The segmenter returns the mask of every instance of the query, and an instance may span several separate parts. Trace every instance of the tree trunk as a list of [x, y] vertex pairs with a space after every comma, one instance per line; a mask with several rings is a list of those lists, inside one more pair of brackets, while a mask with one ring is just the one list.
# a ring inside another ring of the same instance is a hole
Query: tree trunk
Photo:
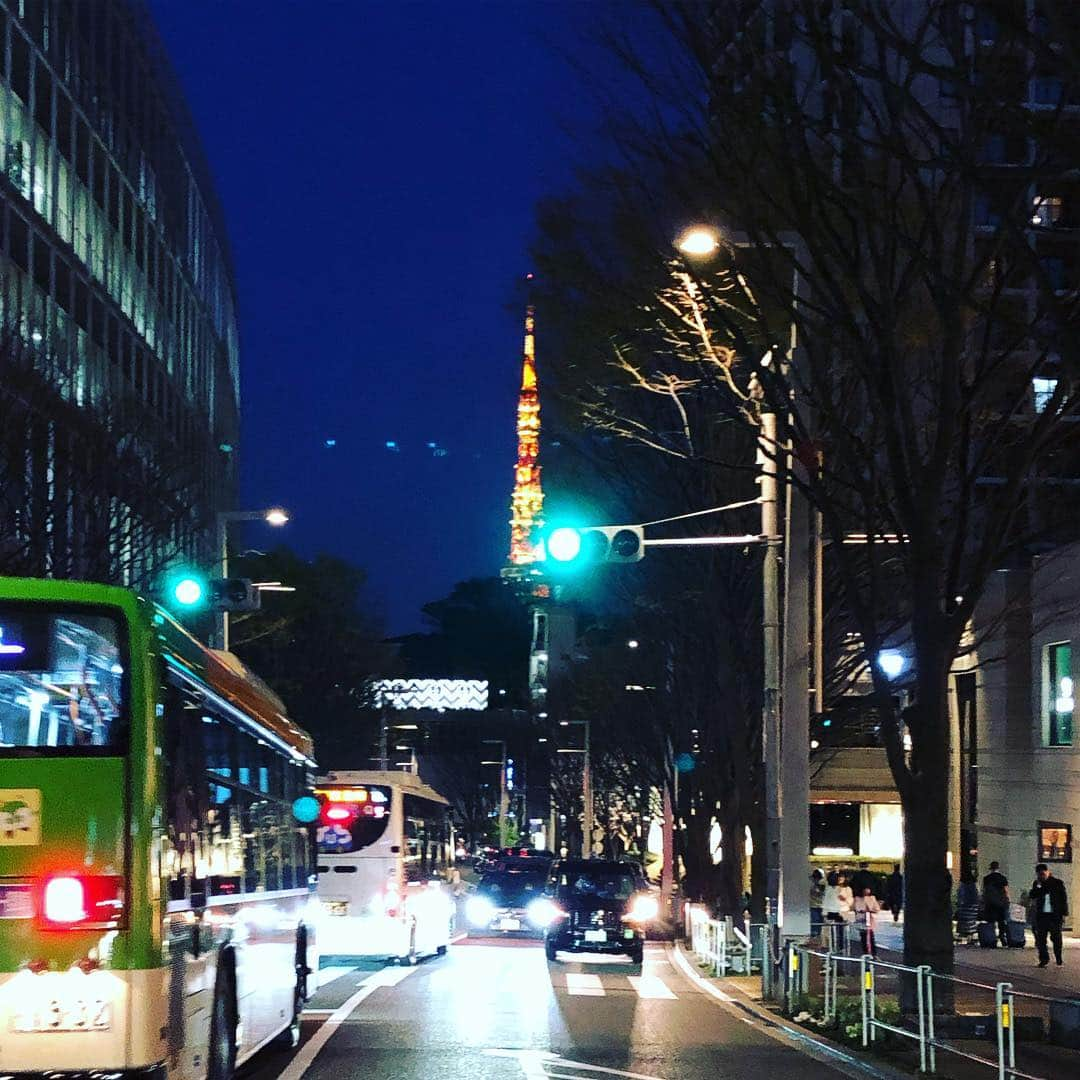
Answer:
[[[948, 704], [948, 672], [953, 656], [944, 635], [916, 634], [916, 663], [918, 667], [917, 701], [906, 713], [913, 747], [908, 774], [898, 779], [904, 815], [905, 860], [905, 886], [904, 963], [913, 967], [927, 965], [940, 974], [953, 973], [952, 876], [947, 866], [949, 809], [950, 727]], [[904, 1008], [914, 1007], [913, 986], [904, 985]], [[939, 1004], [951, 1007], [951, 994], [935, 993]]]

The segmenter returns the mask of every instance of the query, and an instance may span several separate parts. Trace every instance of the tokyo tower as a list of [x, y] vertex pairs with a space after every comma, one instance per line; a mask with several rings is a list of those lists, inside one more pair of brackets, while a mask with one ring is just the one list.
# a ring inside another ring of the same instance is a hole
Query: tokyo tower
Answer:
[[530, 303], [526, 310], [522, 376], [517, 413], [518, 449], [513, 492], [511, 502], [511, 538], [508, 562], [513, 566], [525, 566], [536, 561], [535, 551], [537, 539], [533, 533], [543, 524], [542, 517], [543, 495], [538, 461], [540, 418], [540, 411], [535, 363], [534, 308]]

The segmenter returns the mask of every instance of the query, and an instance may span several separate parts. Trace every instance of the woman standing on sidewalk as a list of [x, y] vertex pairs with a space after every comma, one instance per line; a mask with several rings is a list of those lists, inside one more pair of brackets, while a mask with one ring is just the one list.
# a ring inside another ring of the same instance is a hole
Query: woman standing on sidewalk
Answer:
[[881, 911], [880, 903], [874, 895], [871, 888], [867, 887], [863, 890], [863, 895], [854, 898], [855, 921], [859, 928], [863, 955], [867, 954], [876, 957], [876, 942], [874, 933], [876, 926], [876, 917]]

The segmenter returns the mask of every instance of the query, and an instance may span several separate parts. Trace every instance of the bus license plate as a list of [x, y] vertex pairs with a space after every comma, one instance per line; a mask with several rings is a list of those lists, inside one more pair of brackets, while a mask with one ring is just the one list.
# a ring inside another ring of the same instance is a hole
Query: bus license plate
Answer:
[[109, 1001], [99, 998], [86, 998], [73, 996], [41, 998], [25, 1002], [17, 1006], [12, 1019], [12, 1029], [17, 1032], [71, 1032], [108, 1030], [111, 1025], [111, 1013]]
[[500, 921], [500, 929], [504, 931], [516, 931], [520, 930], [521, 926], [520, 920], [513, 918], [502, 918]]
[[348, 912], [348, 902], [339, 900], [328, 900], [323, 902], [327, 914], [333, 916], [347, 916]]
[[586, 942], [599, 943], [607, 942], [607, 932], [603, 930], [586, 930], [584, 933], [584, 939]]

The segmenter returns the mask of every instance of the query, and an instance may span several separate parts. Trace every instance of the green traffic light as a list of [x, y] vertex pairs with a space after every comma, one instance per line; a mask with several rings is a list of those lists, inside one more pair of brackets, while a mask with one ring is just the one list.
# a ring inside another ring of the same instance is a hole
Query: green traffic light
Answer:
[[577, 558], [581, 551], [581, 534], [577, 529], [569, 527], [561, 527], [553, 530], [548, 537], [546, 547], [548, 556], [557, 562], [570, 562]]
[[184, 573], [173, 578], [168, 588], [167, 593], [173, 605], [179, 608], [188, 610], [202, 606], [206, 599], [206, 583], [199, 577], [189, 573]]

